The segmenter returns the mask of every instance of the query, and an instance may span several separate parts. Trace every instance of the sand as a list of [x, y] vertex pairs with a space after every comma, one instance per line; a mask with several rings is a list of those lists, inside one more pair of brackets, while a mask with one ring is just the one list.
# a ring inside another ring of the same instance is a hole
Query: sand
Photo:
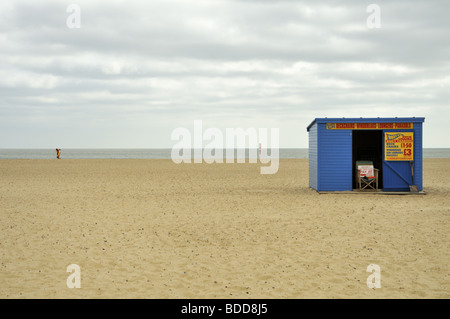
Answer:
[[[319, 194], [308, 187], [308, 160], [282, 160], [277, 175], [259, 175], [260, 164], [175, 164], [170, 160], [0, 160], [0, 298], [372, 298], [450, 298], [450, 159], [425, 159], [424, 164], [424, 189], [428, 195], [412, 196], [392, 196]], [[70, 273], [66, 271], [70, 264], [79, 264], [81, 271], [81, 288], [68, 289], [66, 282]], [[370, 274], [367, 270], [369, 264], [378, 264], [381, 270], [381, 288], [368, 288], [367, 279]]]

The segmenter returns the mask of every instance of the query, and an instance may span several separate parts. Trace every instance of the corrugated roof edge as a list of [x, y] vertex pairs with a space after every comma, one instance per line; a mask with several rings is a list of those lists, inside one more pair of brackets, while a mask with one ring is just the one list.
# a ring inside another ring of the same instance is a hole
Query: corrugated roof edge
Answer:
[[382, 123], [393, 122], [405, 122], [422, 123], [425, 121], [425, 117], [394, 117], [384, 118], [379, 117], [375, 118], [316, 118], [308, 125], [307, 130], [309, 133], [309, 129], [316, 123], [353, 123], [351, 122], [358, 123], [365, 123], [378, 122]]

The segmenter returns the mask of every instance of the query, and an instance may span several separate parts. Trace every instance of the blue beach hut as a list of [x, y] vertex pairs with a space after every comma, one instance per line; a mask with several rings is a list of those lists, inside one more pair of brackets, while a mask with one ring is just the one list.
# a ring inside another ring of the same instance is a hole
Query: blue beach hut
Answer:
[[315, 118], [307, 128], [309, 139], [309, 186], [318, 191], [351, 191], [356, 189], [357, 172], [356, 161], [372, 161], [374, 167], [378, 169], [378, 188], [383, 191], [410, 191], [410, 185], [416, 185], [419, 191], [423, 191], [423, 132], [422, 128], [425, 118], [420, 117], [398, 118]]

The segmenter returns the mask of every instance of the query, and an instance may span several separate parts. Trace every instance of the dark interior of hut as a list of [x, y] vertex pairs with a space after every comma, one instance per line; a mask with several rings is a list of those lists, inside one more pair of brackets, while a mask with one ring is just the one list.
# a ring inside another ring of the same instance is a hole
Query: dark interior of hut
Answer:
[[378, 187], [381, 189], [383, 188], [382, 159], [383, 145], [383, 139], [382, 130], [353, 130], [352, 134], [353, 158], [353, 188], [356, 189], [356, 161], [372, 161], [375, 168], [379, 169]]

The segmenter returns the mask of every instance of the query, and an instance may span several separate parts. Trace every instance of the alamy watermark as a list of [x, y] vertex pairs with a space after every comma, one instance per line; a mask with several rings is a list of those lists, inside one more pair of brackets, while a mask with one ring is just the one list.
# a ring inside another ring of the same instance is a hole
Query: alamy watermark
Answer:
[[79, 5], [77, 4], [71, 4], [67, 7], [66, 12], [71, 14], [66, 18], [66, 24], [69, 29], [74, 29], [81, 28], [81, 9]]
[[375, 288], [381, 288], [381, 269], [379, 265], [375, 264], [370, 264], [367, 268], [367, 272], [369, 272], [372, 274], [368, 276], [367, 280], [367, 284], [368, 288], [374, 289]]
[[79, 265], [75, 264], [72, 264], [67, 267], [66, 271], [72, 273], [68, 277], [66, 281], [66, 284], [68, 288], [81, 288], [81, 270]]
[[[235, 153], [237, 153], [236, 158], [237, 163], [246, 163], [246, 151], [248, 148], [248, 159], [249, 163], [257, 163], [259, 158], [260, 163], [269, 165], [260, 167], [260, 174], [274, 174], [278, 171], [279, 165], [279, 128], [273, 128], [269, 129], [265, 128], [249, 128], [245, 130], [241, 128], [226, 128], [225, 135], [219, 128], [209, 127], [203, 133], [203, 124], [201, 120], [195, 120], [193, 134], [189, 129], [181, 127], [174, 130], [171, 135], [171, 139], [179, 142], [172, 147], [171, 158], [174, 163], [200, 163], [204, 162], [209, 164], [214, 163], [235, 163]], [[270, 154], [267, 153], [270, 148]]]
[[[66, 18], [66, 24], [68, 28], [72, 29], [81, 28], [81, 9], [80, 5], [76, 4], [71, 4], [66, 7], [66, 12], [71, 14]], [[366, 23], [367, 27], [371, 29], [377, 28], [381, 28], [381, 7], [377, 4], [371, 4], [366, 7], [366, 12], [371, 14], [367, 18]]]
[[371, 13], [368, 17], [366, 21], [366, 24], [369, 29], [380, 28], [381, 28], [381, 9], [379, 5], [375, 4], [369, 4], [371, 5], [367, 6], [366, 11], [367, 13]]
[[[81, 9], [80, 5], [76, 4], [71, 4], [66, 7], [66, 12], [71, 14], [66, 18], [66, 24], [68, 28], [72, 29], [76, 29], [81, 28]], [[369, 29], [381, 28], [381, 7], [377, 4], [371, 4], [366, 7], [366, 12], [371, 14], [367, 17], [366, 24]]]

